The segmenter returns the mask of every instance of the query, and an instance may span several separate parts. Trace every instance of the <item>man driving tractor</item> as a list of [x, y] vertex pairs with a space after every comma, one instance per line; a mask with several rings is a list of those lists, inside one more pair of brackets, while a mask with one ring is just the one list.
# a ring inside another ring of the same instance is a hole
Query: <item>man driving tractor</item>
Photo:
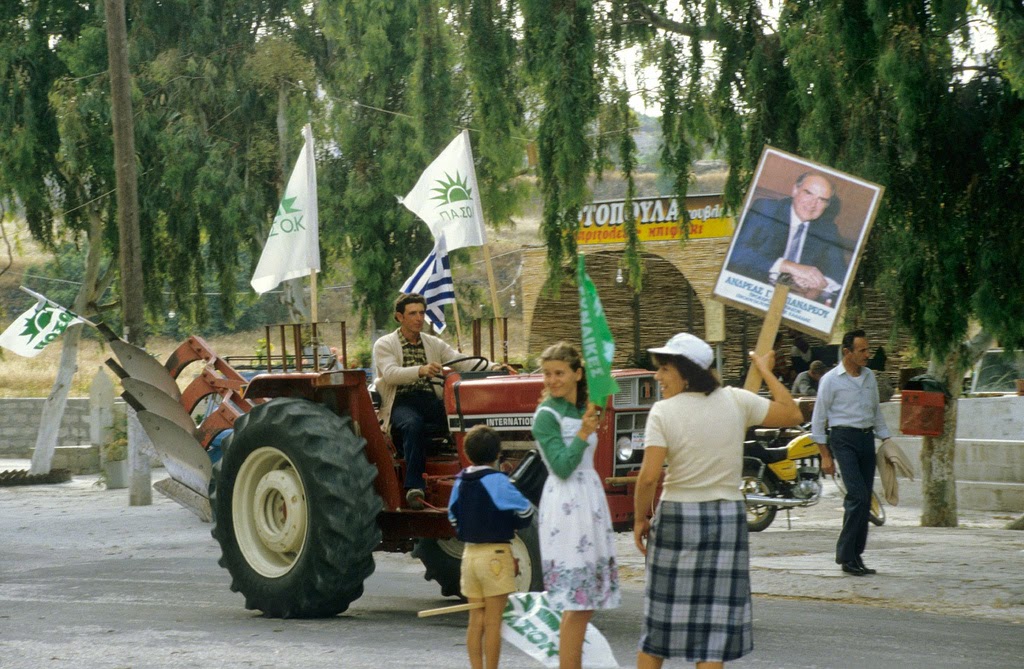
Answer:
[[[426, 300], [421, 294], [400, 294], [396, 301], [394, 316], [399, 325], [395, 331], [381, 337], [374, 343], [375, 386], [381, 397], [379, 417], [386, 434], [393, 425], [399, 432], [402, 452], [406, 462], [405, 486], [407, 503], [414, 509], [423, 508], [425, 482], [423, 477], [431, 426], [443, 432], [447, 431], [447, 421], [442, 396], [443, 384], [430, 380], [442, 378], [442, 363], [466, 357], [440, 338], [422, 333], [426, 315]], [[479, 366], [479, 361], [474, 359], [452, 365], [464, 371], [471, 371]], [[517, 373], [506, 365], [486, 361], [488, 370], [504, 369], [513, 374]]]

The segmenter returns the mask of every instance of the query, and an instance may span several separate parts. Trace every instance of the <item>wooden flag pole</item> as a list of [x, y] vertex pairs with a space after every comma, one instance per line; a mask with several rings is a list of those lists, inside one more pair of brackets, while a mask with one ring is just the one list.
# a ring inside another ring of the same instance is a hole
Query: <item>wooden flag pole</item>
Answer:
[[489, 243], [484, 243], [482, 247], [489, 283], [492, 301], [494, 318], [501, 318], [502, 316], [500, 304], [498, 298], [495, 280], [489, 249]]
[[314, 269], [310, 271], [311, 303], [311, 322], [314, 323], [318, 322], [318, 304], [317, 281], [317, 273]]
[[452, 304], [455, 322], [457, 348], [462, 353], [461, 332], [461, 326], [457, 298]]
[[[755, 353], [759, 355], [763, 355], [772, 350], [779, 328], [790, 288], [780, 283], [776, 286], [756, 344]], [[744, 385], [744, 389], [756, 393], [761, 387], [763, 380], [755, 365], [750, 364]]]
[[484, 602], [475, 602], [425, 610], [417, 612], [417, 617], [421, 618], [460, 612], [483, 608]]

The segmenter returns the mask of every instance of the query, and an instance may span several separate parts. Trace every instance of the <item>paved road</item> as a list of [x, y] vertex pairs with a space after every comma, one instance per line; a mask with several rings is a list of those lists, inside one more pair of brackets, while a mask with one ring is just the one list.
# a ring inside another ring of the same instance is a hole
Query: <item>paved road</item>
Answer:
[[[77, 477], [71, 484], [0, 489], [0, 667], [12, 669], [83, 667], [93, 668], [274, 667], [286, 666], [363, 668], [464, 666], [464, 614], [418, 620], [414, 611], [444, 604], [434, 584], [423, 581], [420, 563], [402, 555], [379, 555], [377, 573], [367, 582], [366, 593], [347, 613], [331, 620], [289, 621], [265, 619], [243, 609], [241, 596], [227, 590], [228, 574], [216, 565], [218, 551], [207, 526], [173, 503], [157, 495], [152, 506], [129, 508], [125, 491], [104, 491], [94, 486], [92, 477]], [[1020, 666], [1024, 643], [1021, 625], [984, 618], [985, 611], [971, 611], [971, 617], [916, 612], [891, 599], [856, 594], [857, 587], [882, 592], [903, 578], [891, 574], [874, 581], [837, 576], [834, 567], [816, 557], [834, 540], [833, 529], [811, 516], [800, 517], [805, 529], [753, 534], [755, 591], [792, 590], [755, 598], [755, 653], [730, 667], [975, 667], [1003, 668]], [[622, 542], [626, 577], [624, 607], [595, 618], [624, 667], [631, 666], [640, 619], [641, 581]], [[506, 645], [503, 666], [511, 668], [539, 666]], [[812, 543], [808, 549], [788, 548], [799, 567], [789, 574], [778, 558], [794, 541]], [[966, 531], [1013, 541], [1018, 535], [980, 527]], [[827, 583], [835, 596], [875, 606], [819, 600]], [[982, 559], [990, 560], [992, 538], [977, 542]], [[949, 590], [938, 573], [931, 579], [933, 591]], [[857, 655], [842, 656], [838, 648], [860, 647]], [[1006, 586], [989, 598], [1008, 597]], [[888, 533], [914, 533], [895, 525]]]

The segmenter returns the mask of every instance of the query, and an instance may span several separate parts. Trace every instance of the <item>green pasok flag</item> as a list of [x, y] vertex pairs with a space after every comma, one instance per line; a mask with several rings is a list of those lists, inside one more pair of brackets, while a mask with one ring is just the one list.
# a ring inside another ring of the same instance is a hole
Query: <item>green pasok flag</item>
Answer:
[[615, 350], [615, 344], [599, 297], [595, 285], [586, 273], [584, 255], [578, 254], [578, 279], [582, 336], [582, 352], [585, 363], [589, 400], [603, 409], [608, 396], [613, 395], [619, 391], [618, 385], [612, 374], [612, 362]]

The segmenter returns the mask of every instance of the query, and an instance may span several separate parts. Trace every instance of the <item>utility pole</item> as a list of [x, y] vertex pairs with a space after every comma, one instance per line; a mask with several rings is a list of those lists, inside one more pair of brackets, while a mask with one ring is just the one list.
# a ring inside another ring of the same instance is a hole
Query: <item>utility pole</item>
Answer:
[[[119, 263], [121, 290], [121, 306], [125, 340], [139, 347], [144, 346], [144, 305], [138, 206], [138, 197], [131, 95], [131, 79], [128, 61], [126, 18], [124, 0], [105, 0], [108, 57], [111, 92], [115, 170], [117, 191], [116, 196], [119, 237]], [[129, 459], [132, 472], [128, 503], [133, 507], [152, 504], [151, 475], [148, 456], [138, 451], [138, 439], [132, 440], [133, 433], [140, 434], [142, 427], [129, 409]]]

